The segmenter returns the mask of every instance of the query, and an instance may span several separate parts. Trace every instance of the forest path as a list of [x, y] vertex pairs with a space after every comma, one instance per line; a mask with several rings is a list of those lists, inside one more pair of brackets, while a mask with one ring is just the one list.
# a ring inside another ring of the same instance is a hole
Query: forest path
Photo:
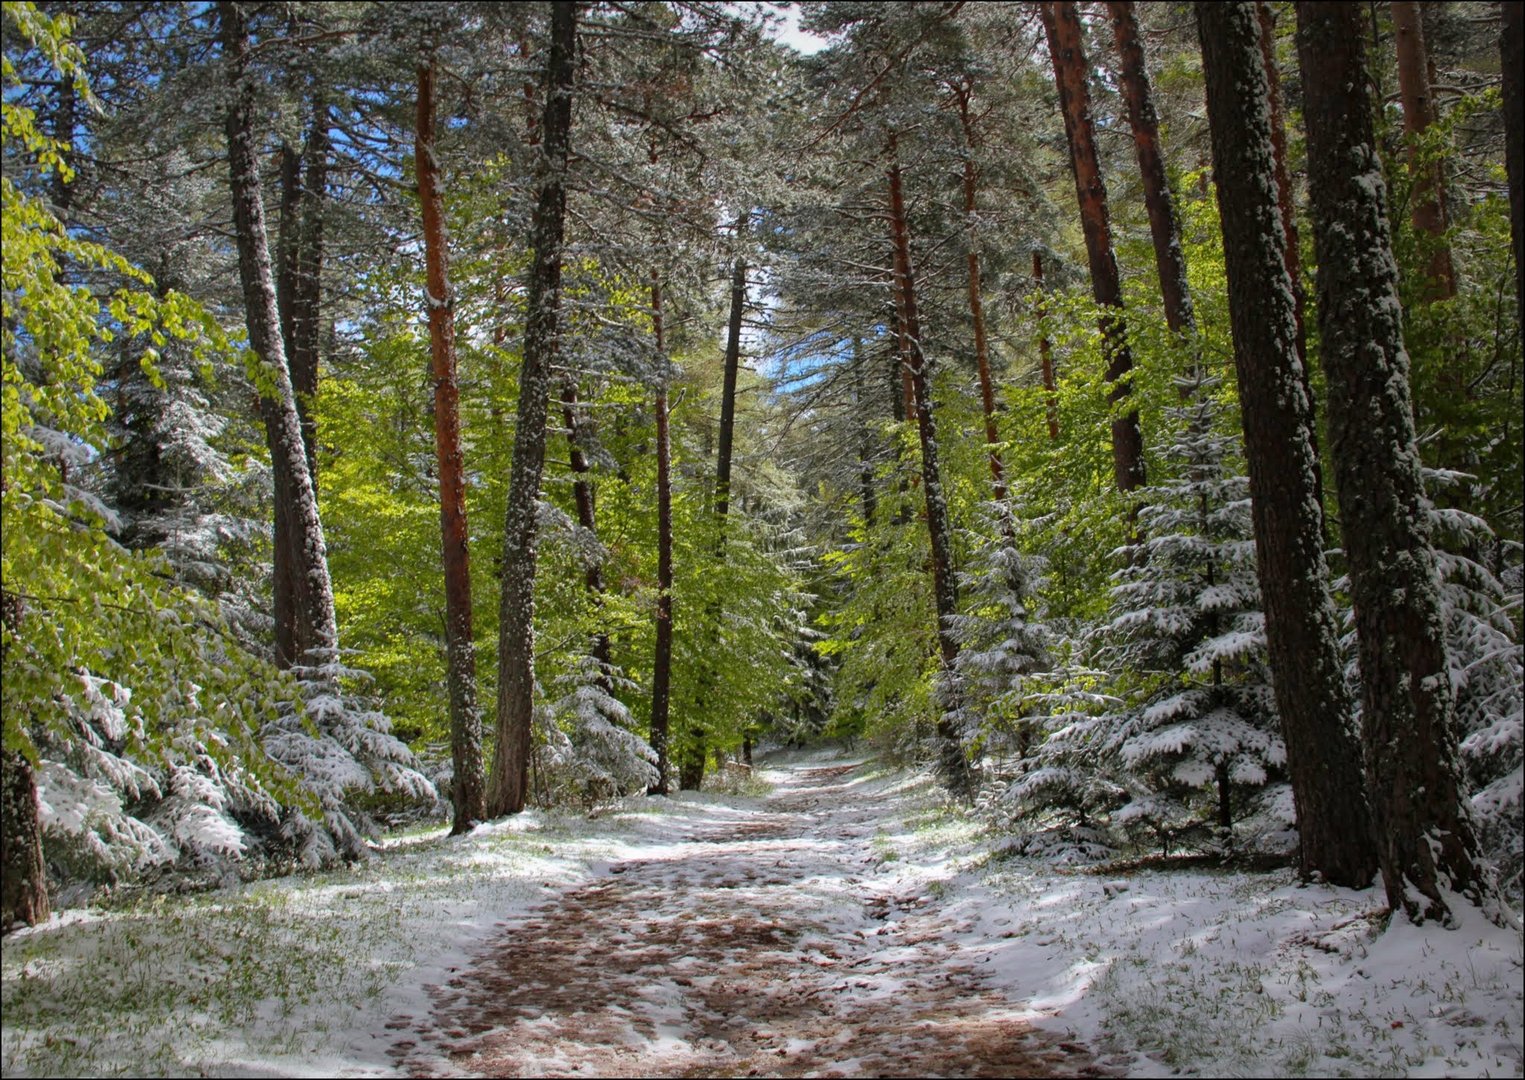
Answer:
[[899, 828], [893, 795], [853, 780], [858, 765], [805, 765], [770, 774], [779, 785], [758, 807], [722, 823], [704, 825], [650, 856], [612, 865], [609, 873], [512, 922], [495, 942], [448, 985], [430, 988], [434, 1008], [430, 1018], [399, 1017], [387, 1026], [400, 1034], [392, 1052], [400, 1068], [411, 1075], [764, 1076], [1095, 1076], [1098, 1067], [1084, 1049], [1037, 1030], [1022, 1019], [1022, 1006], [988, 988], [976, 968], [979, 957], [931, 895], [897, 895], [873, 874], [882, 857], [881, 825]]

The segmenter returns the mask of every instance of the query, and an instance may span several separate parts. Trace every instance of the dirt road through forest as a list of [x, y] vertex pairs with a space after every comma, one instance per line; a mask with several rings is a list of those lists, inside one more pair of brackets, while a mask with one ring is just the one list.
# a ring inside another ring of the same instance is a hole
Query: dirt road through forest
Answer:
[[486, 951], [447, 985], [431, 989], [432, 1015], [394, 1018], [394, 1060], [412, 1075], [763, 1076], [1095, 1076], [1098, 1067], [1084, 1049], [1034, 1029], [1022, 1019], [1023, 1007], [986, 987], [977, 969], [981, 958], [929, 894], [905, 895], [905, 885], [875, 871], [891, 856], [881, 830], [899, 831], [892, 795], [856, 779], [857, 766], [813, 764], [769, 773], [779, 784], [765, 801], [693, 830], [649, 856], [613, 865], [607, 874], [508, 924]]

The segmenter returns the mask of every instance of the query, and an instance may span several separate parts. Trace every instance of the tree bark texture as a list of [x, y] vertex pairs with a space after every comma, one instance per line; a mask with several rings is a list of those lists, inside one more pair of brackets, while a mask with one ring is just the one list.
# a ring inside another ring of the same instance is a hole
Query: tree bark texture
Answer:
[[[1108, 399], [1115, 404], [1131, 393], [1127, 379], [1133, 365], [1127, 339], [1119, 274], [1112, 243], [1106, 192], [1100, 171], [1087, 85], [1089, 72], [1077, 8], [1073, 2], [1045, 2], [1040, 5], [1056, 79], [1060, 106], [1064, 117], [1095, 302], [1115, 312], [1102, 318], [1101, 328], [1107, 365], [1106, 379], [1113, 386]], [[1116, 488], [1130, 493], [1145, 483], [1142, 434], [1137, 409], [1112, 420], [1111, 433]]]
[[1322, 516], [1314, 479], [1317, 473], [1296, 346], [1295, 305], [1283, 250], [1285, 239], [1276, 195], [1268, 88], [1261, 59], [1258, 21], [1253, 3], [1208, 2], [1196, 4], [1224, 245], [1236, 365], [1251, 491], [1258, 572], [1265, 612], [1267, 641], [1299, 827], [1301, 872], [1343, 886], [1366, 888], [1377, 870], [1376, 852], [1364, 790], [1360, 746], [1338, 644], [1338, 626], [1323, 549]]
[[38, 792], [32, 765], [19, 750], [0, 749], [0, 931], [7, 931], [20, 924], [35, 925], [49, 918], [50, 908], [43, 854]]
[[1506, 0], [1501, 6], [1503, 15], [1503, 34], [1501, 40], [1504, 124], [1506, 141], [1506, 160], [1511, 216], [1511, 226], [1517, 289], [1517, 313], [1520, 326], [1525, 327], [1525, 5]]
[[1195, 319], [1180, 236], [1180, 227], [1160, 144], [1159, 129], [1134, 6], [1131, 0], [1107, 3], [1120, 61], [1120, 83], [1127, 108], [1139, 166], [1165, 315], [1170, 329], [1178, 334], [1195, 335]]
[[1272, 146], [1278, 204], [1281, 215], [1284, 238], [1284, 253], [1294, 297], [1298, 356], [1307, 375], [1305, 307], [1306, 297], [1301, 278], [1300, 241], [1291, 178], [1287, 163], [1287, 139], [1279, 70], [1275, 53], [1275, 17], [1269, 4], [1261, 0], [1256, 5], [1259, 24], [1262, 61], [1269, 89]]
[[1486, 901], [1489, 891], [1459, 784], [1452, 687], [1447, 661], [1435, 560], [1427, 532], [1397, 288], [1398, 273], [1391, 249], [1382, 168], [1375, 145], [1361, 5], [1298, 3], [1298, 43], [1304, 85], [1311, 207], [1318, 266], [1319, 323], [1322, 358], [1329, 388], [1329, 431], [1354, 603], [1362, 685], [1367, 781], [1375, 819], [1382, 874], [1390, 904], [1417, 921], [1448, 918], [1447, 889]]
[[1427, 268], [1426, 297], [1432, 301], [1455, 297], [1455, 278], [1450, 247], [1444, 238], [1447, 222], [1443, 168], [1439, 162], [1424, 163], [1419, 145], [1425, 131], [1439, 118], [1432, 91], [1420, 6], [1416, 0], [1392, 0], [1391, 9], [1395, 31], [1399, 93], [1403, 110], [1405, 135], [1409, 144], [1409, 161], [1411, 177], [1410, 218], [1414, 229], [1428, 239], [1430, 248]]
[[260, 406], [272, 459], [275, 493], [276, 536], [286, 538], [285, 549], [291, 565], [293, 635], [290, 655], [276, 654], [282, 666], [334, 660], [337, 648], [337, 628], [325, 544], [293, 386], [284, 347], [267, 238], [253, 124], [255, 82], [249, 70], [249, 45], [245, 15], [240, 4], [223, 0], [218, 5], [221, 39], [227, 63], [230, 87], [226, 126], [237, 245], [249, 340], [268, 386], [262, 389]]
[[426, 263], [426, 296], [431, 348], [435, 436], [441, 515], [442, 563], [444, 573], [447, 677], [451, 720], [453, 833], [458, 835], [486, 817], [480, 711], [477, 698], [465, 477], [461, 439], [453, 302], [448, 270], [448, 251], [439, 163], [435, 151], [435, 68], [432, 62], [419, 65], [415, 157], [424, 232]]
[[959, 648], [949, 621], [957, 614], [956, 579], [953, 566], [951, 527], [940, 475], [939, 454], [926, 359], [922, 344], [900, 165], [896, 153], [896, 140], [892, 137], [889, 144], [890, 165], [887, 171], [891, 236], [895, 254], [896, 284], [903, 316], [908, 363], [905, 368], [909, 377], [922, 457], [921, 469], [932, 561], [933, 592], [938, 623], [937, 634], [943, 665], [945, 692], [938, 719], [939, 765], [945, 781], [954, 792], [967, 798], [972, 792], [972, 778], [959, 734], [951, 717], [957, 710], [957, 689], [952, 677]]
[[[1317, 400], [1314, 394], [1306, 343], [1306, 290], [1302, 281], [1299, 231], [1291, 178], [1287, 162], [1287, 139], [1279, 71], [1275, 53], [1275, 18], [1269, 4], [1261, 0], [1256, 5], [1263, 66], [1269, 90], [1271, 133], [1277, 195], [1284, 236], [1284, 256], [1294, 298], [1295, 338], [1305, 397], [1310, 410], [1308, 426], [1315, 460], [1321, 459], [1317, 417]], [[1319, 505], [1322, 517], [1324, 482], [1322, 464], [1314, 472]]]
[[[671, 591], [673, 582], [670, 457], [667, 372], [660, 283], [654, 279], [652, 287], [653, 327], [660, 371], [655, 403], [657, 434], [658, 562], [658, 591], [655, 618], [655, 645], [652, 692], [651, 741], [658, 758], [658, 781], [652, 793], [667, 794], [670, 787], [670, 711], [673, 632]], [[679, 787], [699, 787], [704, 765], [703, 733], [699, 731], [698, 764], [699, 777], [691, 785], [687, 781], [693, 778], [695, 747], [684, 747]]]
[[496, 708], [497, 745], [488, 787], [487, 814], [491, 818], [522, 811], [528, 799], [533, 713], [534, 665], [534, 587], [536, 567], [537, 511], [546, 445], [546, 426], [552, 368], [558, 352], [567, 165], [571, 131], [576, 22], [574, 0], [558, 0], [553, 4], [544, 106], [540, 189], [532, 225], [533, 258], [528, 289], [520, 390], [506, 513], [499, 632], [499, 681]]

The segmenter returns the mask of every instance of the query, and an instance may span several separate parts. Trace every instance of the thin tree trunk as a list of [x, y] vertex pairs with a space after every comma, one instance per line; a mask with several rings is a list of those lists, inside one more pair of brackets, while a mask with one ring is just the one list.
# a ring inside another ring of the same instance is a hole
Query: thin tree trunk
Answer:
[[[739, 370], [741, 331], [746, 298], [746, 278], [747, 266], [744, 259], [738, 258], [733, 268], [722, 396], [722, 403], [717, 452], [715, 509], [723, 529], [729, 508], [735, 407]], [[720, 544], [724, 545], [723, 530]]]
[[315, 99], [309, 134], [304, 153], [300, 229], [292, 313], [292, 347], [288, 355], [309, 468], [315, 491], [319, 482], [317, 466], [317, 436], [315, 406], [319, 383], [321, 324], [322, 270], [324, 255], [324, 227], [329, 145], [328, 107], [321, 99]]
[[1363, 696], [1363, 734], [1382, 874], [1390, 904], [1414, 920], [1450, 918], [1445, 891], [1456, 890], [1483, 904], [1492, 900], [1459, 784], [1453, 701], [1434, 555], [1427, 532], [1397, 288], [1397, 268], [1391, 251], [1382, 168], [1375, 146], [1361, 7], [1355, 3], [1297, 4], [1298, 46], [1304, 84], [1311, 206], [1317, 254], [1321, 353], [1329, 387], [1329, 426], [1355, 612]]
[[[580, 527], [596, 538], [597, 532], [595, 491], [589, 476], [592, 467], [582, 446], [591, 423], [580, 412], [576, 383], [569, 378], [562, 382], [561, 401], [568, 439], [569, 459], [574, 475], [574, 501]], [[590, 653], [598, 667], [598, 685], [606, 694], [613, 695], [611, 642], [608, 633], [600, 630], [594, 634]], [[597, 609], [603, 609], [605, 588], [601, 561], [594, 559], [589, 562], [584, 573], [585, 585]]]
[[933, 592], [938, 623], [937, 634], [943, 667], [944, 691], [937, 724], [940, 769], [947, 784], [956, 794], [968, 798], [972, 793], [972, 779], [962, 743], [952, 718], [959, 704], [954, 669], [959, 648], [951, 629], [951, 620], [957, 613], [956, 581], [952, 561], [952, 537], [947, 507], [942, 488], [936, 432], [926, 362], [921, 339], [901, 171], [893, 134], [888, 143], [889, 216], [897, 277], [896, 285], [904, 320], [909, 376], [922, 456], [921, 469], [932, 561]]
[[499, 635], [499, 680], [496, 713], [497, 745], [488, 788], [487, 814], [491, 818], [522, 811], [528, 799], [534, 680], [534, 586], [536, 570], [537, 510], [546, 444], [546, 426], [552, 366], [558, 353], [567, 163], [569, 153], [576, 37], [575, 0], [558, 0], [552, 6], [550, 51], [547, 64], [540, 188], [532, 229], [533, 259], [528, 291], [520, 391], [506, 513]]
[[[670, 692], [672, 649], [672, 585], [673, 581], [669, 419], [668, 412], [667, 362], [664, 337], [661, 288], [654, 275], [652, 287], [653, 326], [660, 370], [655, 405], [657, 433], [658, 567], [658, 592], [655, 619], [655, 647], [652, 690], [651, 741], [658, 758], [659, 779], [650, 791], [666, 795], [670, 788]], [[693, 768], [694, 747], [685, 745], [680, 774], [680, 787], [698, 787], [698, 781], [688, 784]], [[698, 769], [702, 781], [704, 751], [703, 732], [699, 730]]]
[[1422, 162], [1419, 143], [1425, 132], [1438, 118], [1433, 96], [1419, 3], [1414, 0], [1394, 0], [1390, 5], [1395, 29], [1398, 79], [1404, 118], [1404, 129], [1409, 145], [1409, 162], [1411, 175], [1410, 216], [1414, 229], [1428, 238], [1430, 251], [1428, 260], [1426, 297], [1431, 301], [1449, 299], [1456, 295], [1455, 277], [1450, 247], [1444, 238], [1447, 222], [1443, 168], [1438, 161], [1428, 164]]
[[1036, 248], [1032, 252], [1032, 275], [1039, 298], [1037, 316], [1039, 324], [1039, 345], [1042, 381], [1046, 392], [1046, 411], [1048, 430], [1051, 441], [1057, 441], [1060, 434], [1056, 378], [1053, 360], [1051, 343], [1043, 326], [1047, 316], [1047, 306], [1044, 298], [1044, 274], [1041, 253]]
[[[861, 495], [865, 525], [869, 530], [875, 525], [877, 506], [872, 459], [873, 453], [871, 427], [865, 422], [860, 425], [859, 469]], [[855, 335], [853, 345], [853, 360], [856, 373], [854, 392], [855, 405], [862, 409], [868, 400], [865, 363], [862, 357], [862, 338]]]
[[911, 349], [904, 295], [898, 285], [899, 280], [910, 274], [910, 267], [904, 264], [902, 255], [898, 248], [892, 248], [892, 291], [894, 299], [894, 327], [897, 349], [897, 368], [899, 383], [899, 403], [896, 416], [897, 422], [913, 420], [916, 413], [911, 371]]
[[218, 5], [221, 38], [228, 65], [230, 92], [226, 123], [237, 245], [250, 345], [260, 365], [262, 388], [260, 406], [272, 459], [277, 517], [289, 514], [286, 550], [291, 562], [294, 634], [292, 655], [276, 658], [283, 663], [332, 661], [337, 653], [337, 629], [325, 544], [282, 337], [264, 216], [253, 127], [254, 83], [249, 67], [247, 23], [240, 3], [223, 0]]
[[1192, 337], [1196, 329], [1185, 261], [1180, 239], [1180, 227], [1160, 145], [1158, 124], [1133, 2], [1126, 0], [1107, 3], [1120, 61], [1121, 86], [1133, 132], [1167, 326], [1175, 333]]
[[1261, 60], [1258, 22], [1253, 4], [1214, 2], [1196, 4], [1222, 227], [1245, 447], [1250, 477], [1258, 573], [1265, 609], [1266, 635], [1299, 827], [1301, 873], [1359, 889], [1369, 885], [1378, 866], [1368, 808], [1363, 794], [1361, 759], [1338, 643], [1338, 626], [1322, 545], [1322, 516], [1313, 480], [1316, 470], [1296, 352], [1294, 308], [1275, 191], [1268, 89]]
[[1511, 226], [1517, 286], [1517, 309], [1518, 325], [1525, 329], [1525, 5], [1506, 0], [1501, 5], [1503, 17], [1503, 32], [1500, 43], [1503, 85], [1503, 107], [1506, 144], [1506, 163], [1511, 215]]
[[994, 500], [1004, 505], [1007, 495], [996, 413], [995, 395], [989, 359], [986, 322], [983, 308], [981, 270], [978, 251], [977, 210], [977, 170], [974, 159], [976, 144], [970, 111], [972, 87], [964, 82], [953, 87], [964, 139], [963, 180], [964, 209], [968, 250], [966, 254], [968, 297], [974, 336], [976, 364], [980, 387], [985, 434]]
[[477, 699], [465, 479], [461, 441], [453, 301], [448, 272], [448, 252], [440, 171], [435, 149], [434, 62], [419, 65], [415, 158], [424, 230], [426, 261], [426, 285], [434, 393], [434, 418], [441, 515], [442, 561], [444, 574], [447, 676], [451, 718], [453, 834], [463, 833], [485, 818], [485, 780], [483, 769], [481, 718]]
[[[1115, 404], [1131, 393], [1128, 378], [1133, 363], [1127, 340], [1119, 273], [1112, 245], [1106, 193], [1100, 172], [1087, 86], [1089, 72], [1076, 5], [1072, 2], [1044, 2], [1041, 7], [1068, 139], [1095, 301], [1111, 312], [1101, 319], [1107, 381], [1113, 386], [1108, 399]], [[1115, 486], [1125, 494], [1145, 485], [1142, 436], [1137, 409], [1111, 421]]]

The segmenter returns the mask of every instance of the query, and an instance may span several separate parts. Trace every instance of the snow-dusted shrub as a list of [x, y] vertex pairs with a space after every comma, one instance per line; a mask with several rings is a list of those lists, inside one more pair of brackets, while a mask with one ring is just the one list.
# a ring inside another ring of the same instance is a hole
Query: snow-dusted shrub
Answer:
[[952, 677], [957, 681], [959, 707], [951, 714], [966, 745], [975, 746], [981, 755], [1024, 757], [1034, 740], [1033, 696], [1041, 679], [1034, 679], [1051, 669], [1049, 633], [1035, 609], [1034, 572], [1040, 565], [1038, 560], [1026, 557], [1017, 549], [1009, 508], [987, 505], [984, 527], [972, 532], [973, 552], [960, 579], [962, 610], [949, 620], [951, 632], [961, 647]]
[[1188, 387], [1190, 398], [1172, 413], [1181, 427], [1165, 454], [1178, 475], [1142, 491], [1139, 522], [1142, 544], [1118, 553], [1128, 564], [1115, 575], [1104, 665], [1118, 673], [1128, 706], [1103, 718], [1103, 750], [1141, 790], [1112, 818], [1115, 824], [1169, 846], [1174, 839], [1213, 823], [1228, 843], [1233, 825], [1251, 807], [1255, 794], [1279, 776], [1285, 763], [1265, 653], [1264, 620], [1256, 571], [1247, 477], [1237, 468], [1237, 437], [1220, 431], [1222, 407], [1212, 395], [1216, 380], [1202, 380]]
[[[1525, 689], [1525, 667], [1518, 622], [1522, 599], [1521, 546], [1499, 540], [1484, 520], [1465, 511], [1429, 506], [1428, 513], [1441, 582], [1440, 591], [1446, 628], [1449, 671], [1456, 697], [1457, 736], [1480, 842], [1497, 867], [1506, 893], [1519, 900], [1525, 868]], [[1458, 474], [1427, 470], [1426, 479], [1430, 491], [1462, 481]]]
[[538, 711], [537, 727], [540, 737], [536, 760], [545, 795], [552, 805], [567, 801], [577, 802], [590, 809], [626, 795], [643, 791], [657, 782], [656, 755], [648, 743], [633, 731], [634, 721], [625, 705], [610, 693], [609, 676], [599, 671], [599, 664], [590, 657], [557, 682], [562, 695]]
[[279, 716], [260, 732], [266, 754], [289, 772], [314, 806], [290, 806], [282, 821], [280, 835], [285, 847], [306, 865], [318, 866], [334, 860], [361, 858], [368, 852], [365, 841], [377, 832], [369, 816], [355, 805], [359, 798], [378, 794], [393, 795], [423, 803], [434, 803], [439, 797], [413, 752], [390, 732], [390, 722], [359, 692], [369, 677], [332, 657], [324, 662], [294, 669], [301, 691], [300, 699], [286, 703]]

